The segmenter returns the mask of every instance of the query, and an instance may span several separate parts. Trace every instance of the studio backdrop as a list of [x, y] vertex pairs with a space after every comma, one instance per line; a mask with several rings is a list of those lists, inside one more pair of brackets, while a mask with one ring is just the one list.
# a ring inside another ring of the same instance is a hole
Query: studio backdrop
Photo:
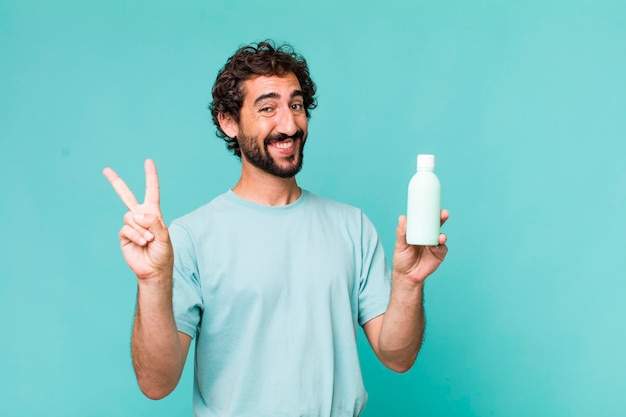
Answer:
[[406, 212], [406, 193], [418, 153], [435, 153], [444, 207], [450, 210], [447, 260], [426, 283], [427, 331], [417, 364], [407, 374], [395, 374], [379, 364], [360, 331], [359, 348], [369, 401], [364, 417], [422, 416], [575, 417], [626, 415], [626, 255], [626, 1], [399, 1], [141, 1], [0, 0], [0, 216], [2, 220], [0, 296], [0, 414], [4, 416], [91, 417], [191, 416], [192, 353], [178, 388], [167, 398], [157, 402], [145, 399], [137, 387], [130, 358], [130, 336], [137, 284], [121, 255], [117, 236], [125, 209], [100, 171], [111, 165], [142, 199], [144, 187], [143, 160], [153, 157], [160, 172], [163, 213], [167, 223], [216, 197], [236, 183], [241, 165], [216, 136], [207, 107], [217, 72], [238, 46], [269, 38], [290, 43], [307, 58], [318, 92], [319, 107], [313, 111], [299, 184], [314, 193], [360, 207], [376, 225], [390, 263], [398, 215]]

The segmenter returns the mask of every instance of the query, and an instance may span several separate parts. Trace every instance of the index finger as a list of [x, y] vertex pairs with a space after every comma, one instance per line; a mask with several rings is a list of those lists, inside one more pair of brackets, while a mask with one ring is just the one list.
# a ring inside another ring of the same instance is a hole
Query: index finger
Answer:
[[133, 193], [115, 171], [108, 167], [103, 170], [103, 174], [111, 184], [118, 195], [127, 208], [131, 211], [139, 205]]

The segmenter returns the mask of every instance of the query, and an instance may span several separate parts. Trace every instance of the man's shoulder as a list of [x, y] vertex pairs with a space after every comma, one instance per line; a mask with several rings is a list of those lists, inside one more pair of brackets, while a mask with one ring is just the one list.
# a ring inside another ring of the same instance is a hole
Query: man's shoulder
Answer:
[[188, 213], [181, 216], [173, 220], [172, 224], [194, 229], [200, 225], [205, 224], [220, 213], [221, 212], [227, 212], [231, 209], [228, 206], [228, 192], [226, 192], [217, 196], [207, 203], [204, 204]]
[[362, 213], [361, 209], [357, 207], [344, 202], [325, 197], [320, 196], [309, 191], [304, 191], [309, 194], [307, 195], [311, 203], [312, 204], [318, 207], [353, 215]]
[[357, 236], [376, 237], [377, 233], [374, 225], [362, 209], [356, 206], [343, 202], [309, 193], [309, 206], [313, 208], [314, 215], [311, 217], [331, 227], [329, 228], [336, 231], [342, 230], [347, 232], [352, 236]]
[[314, 211], [321, 215], [329, 221], [341, 224], [345, 224], [360, 229], [365, 225], [369, 225], [370, 221], [362, 209], [351, 204], [309, 193], [309, 198], [310, 206], [313, 207]]

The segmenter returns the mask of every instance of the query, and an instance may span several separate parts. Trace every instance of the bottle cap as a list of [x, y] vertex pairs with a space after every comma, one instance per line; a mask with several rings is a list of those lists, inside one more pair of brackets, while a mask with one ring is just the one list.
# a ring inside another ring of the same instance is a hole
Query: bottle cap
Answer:
[[427, 168], [434, 169], [435, 167], [435, 156], [431, 154], [418, 154], [417, 159], [417, 168]]

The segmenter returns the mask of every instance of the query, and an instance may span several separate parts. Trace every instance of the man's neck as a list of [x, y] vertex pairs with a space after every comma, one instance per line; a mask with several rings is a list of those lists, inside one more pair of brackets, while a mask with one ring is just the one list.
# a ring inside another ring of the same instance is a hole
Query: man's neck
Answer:
[[270, 206], [279, 206], [291, 204], [297, 200], [301, 195], [301, 190], [297, 184], [295, 177], [287, 178], [281, 178], [267, 173], [256, 168], [248, 169], [243, 168], [241, 176], [238, 183], [231, 189], [236, 195], [246, 200], [259, 204]]

